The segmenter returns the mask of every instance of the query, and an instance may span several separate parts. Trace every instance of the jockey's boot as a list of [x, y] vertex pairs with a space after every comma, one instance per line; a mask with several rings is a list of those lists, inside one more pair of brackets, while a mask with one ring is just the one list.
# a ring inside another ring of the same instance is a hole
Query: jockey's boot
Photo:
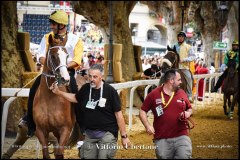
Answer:
[[224, 78], [219, 78], [219, 79], [216, 84], [211, 91], [211, 93], [216, 92], [217, 92], [220, 87], [221, 87], [223, 80], [222, 79]]
[[32, 115], [29, 114], [28, 117], [28, 123], [27, 121], [28, 125], [28, 130], [27, 135], [29, 138], [33, 136], [35, 131], [36, 127], [35, 123], [34, 123]]
[[33, 128], [28, 127], [27, 137], [29, 137], [29, 138], [33, 136], [35, 132], [35, 129]]

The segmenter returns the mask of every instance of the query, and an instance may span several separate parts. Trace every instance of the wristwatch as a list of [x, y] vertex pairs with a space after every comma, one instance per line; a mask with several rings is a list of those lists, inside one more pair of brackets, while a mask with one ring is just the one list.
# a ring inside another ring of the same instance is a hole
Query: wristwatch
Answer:
[[127, 138], [128, 137], [126, 133], [125, 135], [122, 135], [121, 138]]

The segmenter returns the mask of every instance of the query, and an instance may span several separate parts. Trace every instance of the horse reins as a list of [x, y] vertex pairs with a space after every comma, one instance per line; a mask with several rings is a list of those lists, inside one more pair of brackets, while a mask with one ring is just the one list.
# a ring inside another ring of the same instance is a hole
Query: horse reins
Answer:
[[24, 88], [34, 80], [40, 75], [43, 73], [39, 73], [37, 76], [32, 79], [26, 84], [21, 88], [20, 89], [20, 90], [15, 93], [14, 96], [17, 97], [17, 94]]
[[[193, 129], [194, 128], [196, 124], [194, 122], [191, 117], [187, 118], [185, 116], [185, 110], [183, 115], [182, 113], [182, 117], [181, 115], [179, 118], [180, 121], [184, 121], [188, 129]], [[189, 123], [189, 121], [192, 125], [192, 127]]]

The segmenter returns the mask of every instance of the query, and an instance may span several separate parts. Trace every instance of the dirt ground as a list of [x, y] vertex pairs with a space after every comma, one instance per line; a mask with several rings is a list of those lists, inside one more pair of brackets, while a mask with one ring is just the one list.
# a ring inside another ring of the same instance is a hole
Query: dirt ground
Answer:
[[[220, 100], [215, 103], [210, 102], [203, 106], [199, 104], [194, 108], [193, 119], [196, 124], [195, 128], [190, 131], [190, 137], [192, 141], [193, 151], [192, 158], [197, 159], [238, 159], [239, 155], [239, 126], [239, 121], [237, 113], [237, 108], [235, 107], [234, 117], [233, 120], [228, 120], [228, 118], [224, 115], [222, 106], [223, 102]], [[152, 136], [148, 135], [145, 130], [137, 115], [136, 118], [137, 124], [136, 122], [130, 131], [128, 131], [128, 134], [132, 143], [132, 147], [127, 150], [121, 148], [121, 143], [122, 142], [118, 141], [119, 148], [115, 158], [119, 159], [123, 159], [127, 158], [132, 159], [156, 159], [154, 145], [152, 141]], [[12, 158], [17, 159], [24, 159], [37, 158], [36, 145], [36, 138], [32, 137], [34, 138], [28, 140], [23, 147], [14, 154]], [[65, 158], [75, 159], [79, 159], [78, 155], [78, 151], [76, 147], [71, 149], [65, 150]], [[6, 138], [5, 140], [6, 142], [4, 147], [6, 151], [6, 149], [11, 143], [13, 139]], [[148, 120], [153, 121], [152, 116], [150, 115]], [[43, 157], [40, 150], [39, 158]], [[53, 158], [53, 155], [50, 156]]]

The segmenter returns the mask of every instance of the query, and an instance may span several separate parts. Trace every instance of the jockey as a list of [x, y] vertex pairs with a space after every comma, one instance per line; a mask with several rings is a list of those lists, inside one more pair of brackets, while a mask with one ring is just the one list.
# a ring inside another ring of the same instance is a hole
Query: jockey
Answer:
[[[44, 64], [47, 52], [49, 47], [48, 40], [49, 35], [52, 35], [53, 38], [63, 40], [67, 35], [67, 41], [65, 45], [67, 51], [69, 55], [69, 57], [67, 61], [67, 67], [69, 72], [70, 78], [70, 86], [72, 94], [77, 92], [77, 85], [76, 81], [74, 77], [75, 73], [75, 68], [77, 68], [81, 63], [82, 56], [83, 52], [83, 43], [81, 39], [77, 36], [71, 33], [67, 33], [68, 18], [68, 14], [65, 12], [61, 10], [57, 10], [52, 13], [49, 18], [50, 26], [52, 32], [48, 33], [42, 38], [38, 52], [37, 59], [41, 64]], [[28, 136], [30, 137], [34, 135], [35, 127], [36, 129], [35, 122], [34, 124], [32, 113], [33, 115], [32, 107], [33, 109], [33, 100], [36, 92], [40, 83], [41, 77], [41, 75], [37, 77], [30, 90], [28, 101], [28, 110], [27, 115], [22, 120], [27, 121], [28, 127]]]
[[[173, 47], [175, 46], [176, 48], [176, 50], [180, 57], [179, 68], [182, 69], [186, 69], [190, 70], [193, 75], [195, 71], [191, 68], [194, 68], [194, 65], [195, 55], [191, 46], [185, 42], [186, 36], [185, 32], [181, 31], [177, 34], [177, 37], [178, 43], [176, 43]], [[190, 101], [191, 103], [192, 101], [192, 87], [193, 87], [191, 83], [188, 82], [191, 82], [192, 77], [188, 71], [187, 70], [183, 70], [183, 72], [188, 83], [187, 88], [187, 94]]]
[[[234, 42], [233, 40], [232, 46], [232, 50], [230, 50], [225, 54], [224, 61], [224, 65], [225, 63], [228, 67], [228, 65], [229, 60], [232, 60], [236, 62], [236, 69], [239, 69], [239, 43], [236, 39]], [[223, 82], [223, 81], [226, 77], [228, 72], [228, 68], [226, 69], [225, 69], [224, 73], [220, 76], [216, 84], [212, 90], [210, 91], [213, 92], [217, 92], [217, 91], [221, 86]]]

